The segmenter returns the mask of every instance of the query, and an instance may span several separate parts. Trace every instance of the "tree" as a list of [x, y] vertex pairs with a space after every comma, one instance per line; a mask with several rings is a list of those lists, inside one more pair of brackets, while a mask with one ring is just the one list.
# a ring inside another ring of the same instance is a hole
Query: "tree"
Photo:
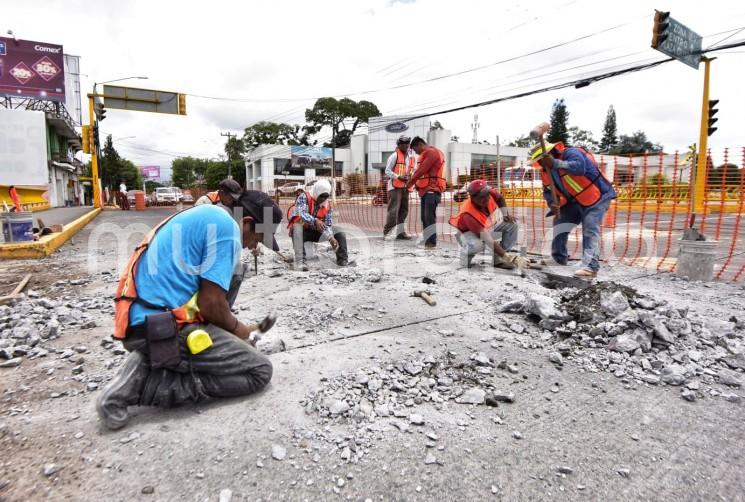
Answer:
[[608, 151], [618, 142], [617, 134], [616, 113], [612, 105], [610, 105], [606, 116], [605, 123], [603, 129], [603, 136], [599, 145], [599, 151], [604, 152]]
[[724, 186], [739, 186], [742, 172], [736, 164], [727, 163], [719, 166], [710, 168], [707, 174], [707, 183], [711, 188], [721, 187], [724, 178]]
[[440, 122], [438, 121], [440, 120], [435, 120], [434, 122], [430, 124], [430, 131], [435, 130], [443, 130], [444, 128]]
[[553, 104], [550, 121], [550, 128], [548, 134], [547, 140], [552, 143], [563, 142], [566, 146], [570, 146], [569, 142], [568, 125], [568, 121], [569, 113], [563, 98], [556, 100]]
[[[196, 169], [201, 159], [197, 159], [192, 157], [181, 157], [173, 160], [171, 165], [172, 167], [172, 181], [173, 185], [183, 188], [190, 188], [195, 182], [197, 180]], [[204, 169], [202, 169], [203, 174]]]
[[100, 161], [100, 175], [103, 186], [107, 186], [114, 190], [118, 190], [119, 184], [122, 180], [129, 187], [138, 187], [142, 186], [142, 178], [136, 166], [131, 162], [122, 158], [114, 147], [112, 136], [108, 135], [105, 140]]
[[621, 135], [619, 140], [616, 146], [610, 149], [609, 153], [615, 155], [628, 155], [650, 153], [657, 153], [662, 152], [663, 148], [659, 143], [652, 143], [643, 131], [638, 131], [630, 135]]
[[[371, 117], [376, 117], [381, 115], [376, 105], [371, 102], [363, 100], [356, 102], [348, 98], [336, 99], [332, 97], [325, 97], [317, 100], [312, 109], [306, 109], [305, 118], [308, 123], [304, 128], [306, 134], [317, 134], [325, 127], [330, 127], [335, 141], [323, 143], [328, 147], [342, 147], [349, 144], [351, 137], [360, 125], [368, 122]], [[352, 121], [351, 128], [347, 129], [347, 122]]]
[[517, 147], [524, 148], [530, 148], [532, 144], [531, 140], [528, 136], [522, 135], [509, 142], [507, 146]]
[[575, 147], [581, 147], [590, 151], [595, 151], [599, 148], [597, 143], [594, 139], [591, 131], [580, 129], [577, 126], [568, 128], [569, 140], [571, 145]]
[[[205, 171], [205, 180], [207, 188], [211, 190], [217, 189], [221, 181], [227, 178], [228, 174], [228, 165], [226, 161], [209, 161]], [[234, 180], [244, 187], [246, 182], [245, 173], [245, 167], [241, 163], [238, 168], [234, 165], [231, 173]]]
[[242, 141], [246, 149], [250, 150], [260, 145], [265, 144], [271, 145], [275, 144], [282, 145], [310, 145], [311, 143], [307, 128], [296, 125], [263, 121], [261, 121], [245, 129]]
[[150, 180], [147, 180], [149, 181], [145, 181], [145, 183], [146, 191], [149, 193], [153, 192], [158, 187], [164, 186], [159, 182], [154, 181]]

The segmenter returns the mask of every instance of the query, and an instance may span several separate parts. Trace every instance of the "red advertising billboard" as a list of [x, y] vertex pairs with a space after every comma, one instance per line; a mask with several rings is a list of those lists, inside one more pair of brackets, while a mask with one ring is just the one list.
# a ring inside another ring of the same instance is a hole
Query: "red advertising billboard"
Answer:
[[63, 46], [59, 45], [0, 37], [0, 96], [29, 97], [57, 101], [65, 101], [64, 62]]

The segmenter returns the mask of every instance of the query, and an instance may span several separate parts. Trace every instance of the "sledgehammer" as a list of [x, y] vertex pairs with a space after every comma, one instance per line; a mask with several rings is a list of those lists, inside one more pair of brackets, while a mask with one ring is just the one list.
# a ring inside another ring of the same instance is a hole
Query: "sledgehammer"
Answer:
[[422, 298], [428, 305], [432, 306], [436, 306], [436, 300], [433, 299], [430, 292], [428, 291], [424, 291], [418, 290], [413, 293], [412, 296]]
[[256, 325], [252, 326], [252, 332], [249, 336], [249, 340], [254, 346], [261, 339], [261, 335], [267, 332], [273, 327], [276, 322], [276, 313], [269, 313], [261, 322]]

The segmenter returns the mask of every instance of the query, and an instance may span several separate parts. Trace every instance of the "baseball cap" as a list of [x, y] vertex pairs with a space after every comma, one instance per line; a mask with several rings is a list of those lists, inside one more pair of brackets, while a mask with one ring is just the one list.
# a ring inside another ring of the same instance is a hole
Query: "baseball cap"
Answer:
[[279, 207], [269, 195], [260, 191], [248, 190], [241, 193], [237, 201], [247, 213], [246, 215], [252, 217], [257, 225], [262, 225], [261, 231], [264, 233], [264, 244], [266, 245], [271, 235], [271, 248], [275, 251], [279, 251], [279, 246], [274, 235], [277, 227], [282, 220], [283, 214]]
[[240, 184], [233, 179], [226, 179], [221, 181], [219, 185], [219, 190], [229, 194], [236, 200], [242, 193], [242, 188]]
[[487, 184], [486, 180], [482, 179], [476, 179], [469, 184], [468, 191], [470, 195], [479, 195], [489, 190], [488, 184]]

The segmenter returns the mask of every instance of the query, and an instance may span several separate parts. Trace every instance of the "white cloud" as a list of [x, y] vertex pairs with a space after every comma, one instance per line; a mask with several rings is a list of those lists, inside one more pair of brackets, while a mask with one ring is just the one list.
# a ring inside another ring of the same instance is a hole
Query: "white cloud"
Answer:
[[[101, 129], [118, 137], [137, 136], [119, 145], [123, 154], [139, 163], [166, 165], [172, 157], [141, 149], [214, 157], [222, 153], [222, 130], [238, 131], [263, 118], [302, 124], [304, 108], [312, 106], [314, 100], [264, 103], [260, 100], [303, 98], [382, 88], [419, 81], [506, 59], [617, 25], [623, 27], [557, 49], [459, 76], [404, 88], [350, 97], [374, 101], [384, 113], [421, 113], [512, 94], [540, 86], [540, 82], [568, 80], [619, 64], [662, 57], [650, 47], [653, 5], [640, 0], [613, 3], [582, 0], [488, 2], [473, 0], [366, 1], [304, 1], [175, 3], [140, 0], [116, 3], [87, 1], [38, 0], [34, 2], [12, 2], [3, 7], [3, 20], [20, 38], [62, 43], [68, 53], [81, 55], [84, 92], [96, 81], [143, 74], [151, 78], [122, 84], [204, 95], [252, 99], [256, 102], [230, 102], [188, 97], [186, 117], [111, 111]], [[507, 140], [526, 133], [538, 122], [547, 120], [553, 99], [565, 97], [571, 114], [569, 123], [600, 134], [608, 104], [616, 108], [621, 134], [643, 129], [652, 140], [662, 142], [667, 149], [684, 148], [698, 137], [702, 73], [675, 62], [654, 69], [597, 83], [582, 89], [566, 89], [435, 118], [462, 138], [470, 138], [474, 111], [480, 115], [480, 137], [492, 141], [497, 134]], [[711, 139], [712, 148], [745, 146], [740, 124], [745, 108], [741, 93], [743, 53], [722, 54], [712, 65], [712, 97], [720, 99], [719, 129]], [[671, 10], [673, 16], [705, 35], [745, 25], [745, 7], [734, 1], [718, 2], [716, 10], [693, 0], [661, 1], [654, 7]], [[581, 68], [577, 66], [633, 53], [630, 57]], [[704, 40], [709, 43], [722, 39], [722, 35]]]

